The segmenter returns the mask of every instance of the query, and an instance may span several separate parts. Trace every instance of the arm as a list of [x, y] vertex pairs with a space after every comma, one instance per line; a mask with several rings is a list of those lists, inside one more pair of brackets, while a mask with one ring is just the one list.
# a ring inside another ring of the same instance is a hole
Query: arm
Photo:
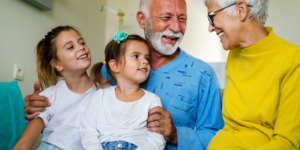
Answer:
[[300, 144], [300, 118], [299, 120], [300, 114], [300, 85], [300, 57], [297, 58], [298, 62], [294, 64], [283, 80], [280, 88], [281, 90], [280, 103], [278, 107], [278, 113], [276, 121], [274, 128], [274, 135], [272, 139], [266, 144], [256, 148], [250, 150], [299, 150]]
[[35, 118], [36, 117], [42, 112], [46, 110], [46, 107], [50, 107], [52, 105], [47, 101], [49, 101], [47, 97], [39, 95], [37, 95], [41, 92], [40, 89], [40, 84], [37, 80], [34, 85], [34, 91], [32, 95], [29, 95], [25, 97], [25, 106], [24, 104], [25, 119], [29, 121]]
[[153, 132], [147, 131], [148, 136], [147, 137], [147, 141], [149, 141], [142, 146], [137, 148], [136, 150], [150, 150], [148, 149], [163, 150], [164, 148], [166, 143], [162, 134], [160, 134]]
[[[142, 146], [137, 148], [136, 150], [145, 150], [152, 149], [159, 150], [163, 150], [165, 146], [166, 142], [163, 135], [158, 133], [152, 132], [148, 130], [147, 133], [148, 134], [147, 138], [147, 142]], [[153, 103], [152, 103], [150, 108], [157, 107], [158, 107], [162, 108], [162, 104], [160, 98], [156, 96], [155, 99], [154, 101], [153, 99]]]
[[81, 120], [80, 129], [81, 141], [84, 148], [84, 149], [89, 150], [103, 150], [103, 148], [98, 138], [99, 138], [100, 134], [98, 130], [97, 129], [97, 115], [99, 108], [96, 107], [99, 106], [100, 106], [98, 102], [100, 97], [96, 91], [84, 115]]
[[30, 150], [37, 138], [43, 129], [44, 127], [44, 123], [42, 119], [40, 117], [29, 122], [20, 138], [16, 144], [12, 149], [13, 150]]

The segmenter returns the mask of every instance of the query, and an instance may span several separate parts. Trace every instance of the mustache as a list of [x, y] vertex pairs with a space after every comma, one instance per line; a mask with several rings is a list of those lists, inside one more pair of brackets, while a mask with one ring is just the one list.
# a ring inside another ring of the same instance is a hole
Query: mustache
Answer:
[[160, 32], [161, 36], [169, 36], [178, 38], [182, 38], [183, 36], [181, 32], [176, 32], [176, 33], [170, 30], [166, 30], [162, 32]]

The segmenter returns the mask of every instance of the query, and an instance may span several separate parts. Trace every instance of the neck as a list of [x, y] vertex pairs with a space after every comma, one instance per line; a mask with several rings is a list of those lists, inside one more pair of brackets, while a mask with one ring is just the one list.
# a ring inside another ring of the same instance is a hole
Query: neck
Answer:
[[126, 102], [132, 102], [140, 99], [144, 96], [145, 92], [139, 87], [139, 84], [130, 83], [126, 82], [120, 82], [123, 81], [127, 81], [125, 80], [118, 80], [117, 82], [117, 86], [115, 90], [116, 96], [118, 100]]
[[118, 82], [116, 83], [118, 83], [116, 88], [116, 92], [117, 92], [122, 95], [130, 95], [135, 93], [140, 89], [139, 85], [130, 84], [126, 84]]
[[151, 58], [150, 65], [152, 70], [154, 71], [159, 68], [167, 64], [176, 58], [179, 54], [179, 52], [180, 54], [179, 47], [174, 54], [170, 55], [164, 55], [159, 53], [159, 52], [152, 48], [151, 54]]
[[254, 22], [243, 28], [245, 29], [240, 36], [241, 42], [239, 46], [239, 48], [243, 48], [250, 47], [250, 46], [255, 44], [263, 39], [268, 36], [269, 33], [265, 30], [264, 26], [255, 22]]
[[92, 87], [93, 85], [92, 81], [89, 76], [88, 76], [86, 71], [82, 73], [65, 73], [62, 75], [64, 78], [69, 89], [74, 92], [77, 93], [82, 94], [84, 93]]

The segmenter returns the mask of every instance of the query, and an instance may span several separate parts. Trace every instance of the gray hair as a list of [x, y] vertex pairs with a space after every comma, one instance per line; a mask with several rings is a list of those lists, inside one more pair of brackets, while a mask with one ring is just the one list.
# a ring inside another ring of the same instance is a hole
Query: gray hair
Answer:
[[[248, 4], [250, 4], [254, 6], [252, 7], [248, 7], [250, 10], [250, 14], [249, 12], [250, 18], [251, 18], [255, 20], [257, 22], [263, 24], [265, 24], [266, 21], [268, 16], [268, 10], [269, 0], [243, 0]], [[240, 0], [214, 0], [215, 4], [219, 5], [221, 7], [225, 7], [229, 5], [239, 1]], [[234, 7], [230, 7], [224, 10], [227, 11], [228, 15], [231, 16], [234, 11]], [[207, 2], [212, 0], [204, 0], [205, 5], [207, 6]], [[142, 1], [144, 0], [140, 0]]]
[[140, 11], [142, 11], [146, 17], [147, 18], [149, 18], [149, 5], [148, 5], [151, 0], [140, 0], [140, 6], [139, 7]]

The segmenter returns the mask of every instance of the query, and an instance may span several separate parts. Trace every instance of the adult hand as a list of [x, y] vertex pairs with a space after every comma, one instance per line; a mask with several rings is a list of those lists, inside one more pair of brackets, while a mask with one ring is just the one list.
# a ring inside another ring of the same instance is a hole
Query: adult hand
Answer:
[[147, 122], [148, 122], [148, 129], [149, 131], [158, 133], [163, 135], [166, 141], [171, 144], [177, 145], [177, 132], [176, 127], [175, 127], [170, 114], [169, 112], [161, 107], [157, 106], [149, 110]]
[[38, 113], [45, 111], [47, 106], [48, 107], [52, 105], [48, 102], [48, 98], [44, 96], [38, 95], [41, 91], [40, 90], [40, 85], [39, 81], [36, 81], [34, 85], [34, 91], [32, 95], [29, 95], [25, 97], [25, 103], [24, 107], [25, 119], [29, 121], [32, 120], [40, 114]]

